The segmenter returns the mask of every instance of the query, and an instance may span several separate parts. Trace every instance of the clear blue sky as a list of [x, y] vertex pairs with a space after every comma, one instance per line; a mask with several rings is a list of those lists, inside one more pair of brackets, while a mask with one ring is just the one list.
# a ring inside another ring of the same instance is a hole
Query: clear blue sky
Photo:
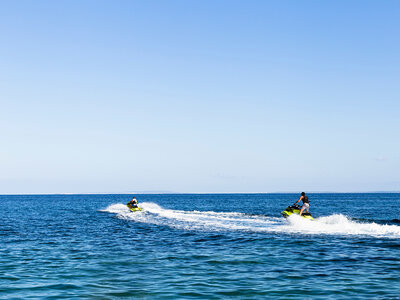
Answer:
[[0, 1], [0, 139], [0, 193], [63, 193], [157, 191], [196, 192], [362, 191], [400, 190], [400, 1], [394, 1], [69, 1], [10, 1]]

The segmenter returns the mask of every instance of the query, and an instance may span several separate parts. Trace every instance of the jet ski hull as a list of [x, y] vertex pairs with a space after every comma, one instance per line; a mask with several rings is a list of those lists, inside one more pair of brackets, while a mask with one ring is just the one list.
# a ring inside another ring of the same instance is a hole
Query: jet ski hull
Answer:
[[[293, 214], [298, 214], [299, 216], [301, 208], [300, 207], [296, 205], [293, 205], [288, 207], [283, 211], [281, 213], [285, 218], [288, 217]], [[307, 219], [314, 220], [310, 213], [304, 212], [302, 212], [304, 213], [300, 216]]]
[[141, 211], [141, 208], [139, 207], [132, 207], [128, 205], [127, 206], [132, 212]]

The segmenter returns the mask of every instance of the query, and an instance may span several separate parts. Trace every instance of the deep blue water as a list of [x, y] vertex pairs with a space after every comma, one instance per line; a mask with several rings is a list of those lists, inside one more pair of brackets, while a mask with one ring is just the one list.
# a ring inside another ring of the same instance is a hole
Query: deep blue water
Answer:
[[296, 216], [286, 219], [280, 218], [280, 211], [297, 200], [299, 194], [193, 194], [135, 195], [144, 211], [132, 213], [123, 205], [131, 199], [131, 195], [60, 195], [0, 196], [0, 299], [38, 298], [71, 299], [99, 298], [106, 299], [125, 298], [162, 299], [224, 299], [228, 298], [249, 299], [275, 298], [290, 299], [367, 299], [400, 299], [400, 194], [385, 194], [309, 194], [312, 214], [317, 221], [309, 221]]

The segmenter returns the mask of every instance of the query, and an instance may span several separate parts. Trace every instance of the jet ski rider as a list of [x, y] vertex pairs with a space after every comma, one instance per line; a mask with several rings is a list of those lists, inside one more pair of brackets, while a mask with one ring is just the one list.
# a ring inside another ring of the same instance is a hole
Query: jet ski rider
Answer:
[[306, 209], [307, 213], [309, 212], [309, 207], [310, 207], [309, 203], [309, 199], [308, 198], [303, 191], [301, 194], [301, 196], [294, 205], [296, 205], [298, 202], [303, 201], [303, 204], [300, 211], [299, 215], [301, 216], [304, 210]]
[[132, 200], [131, 199], [128, 203], [128, 207], [129, 206], [133, 208], [137, 208], [138, 207], [137, 203], [137, 199], [136, 201], [135, 197], [133, 197]]

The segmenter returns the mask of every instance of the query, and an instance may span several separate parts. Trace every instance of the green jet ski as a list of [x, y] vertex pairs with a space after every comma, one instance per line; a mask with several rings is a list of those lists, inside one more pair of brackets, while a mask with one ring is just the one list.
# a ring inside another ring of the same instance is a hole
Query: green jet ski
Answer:
[[[301, 209], [301, 207], [297, 205], [290, 205], [292, 206], [288, 206], [285, 210], [284, 209], [281, 213], [285, 218], [291, 215], [292, 214], [299, 214]], [[309, 212], [303, 212], [301, 216], [302, 217], [307, 219], [314, 220], [314, 219]]]
[[133, 206], [129, 204], [127, 204], [127, 206], [132, 212], [141, 211], [141, 208], [137, 206]]

